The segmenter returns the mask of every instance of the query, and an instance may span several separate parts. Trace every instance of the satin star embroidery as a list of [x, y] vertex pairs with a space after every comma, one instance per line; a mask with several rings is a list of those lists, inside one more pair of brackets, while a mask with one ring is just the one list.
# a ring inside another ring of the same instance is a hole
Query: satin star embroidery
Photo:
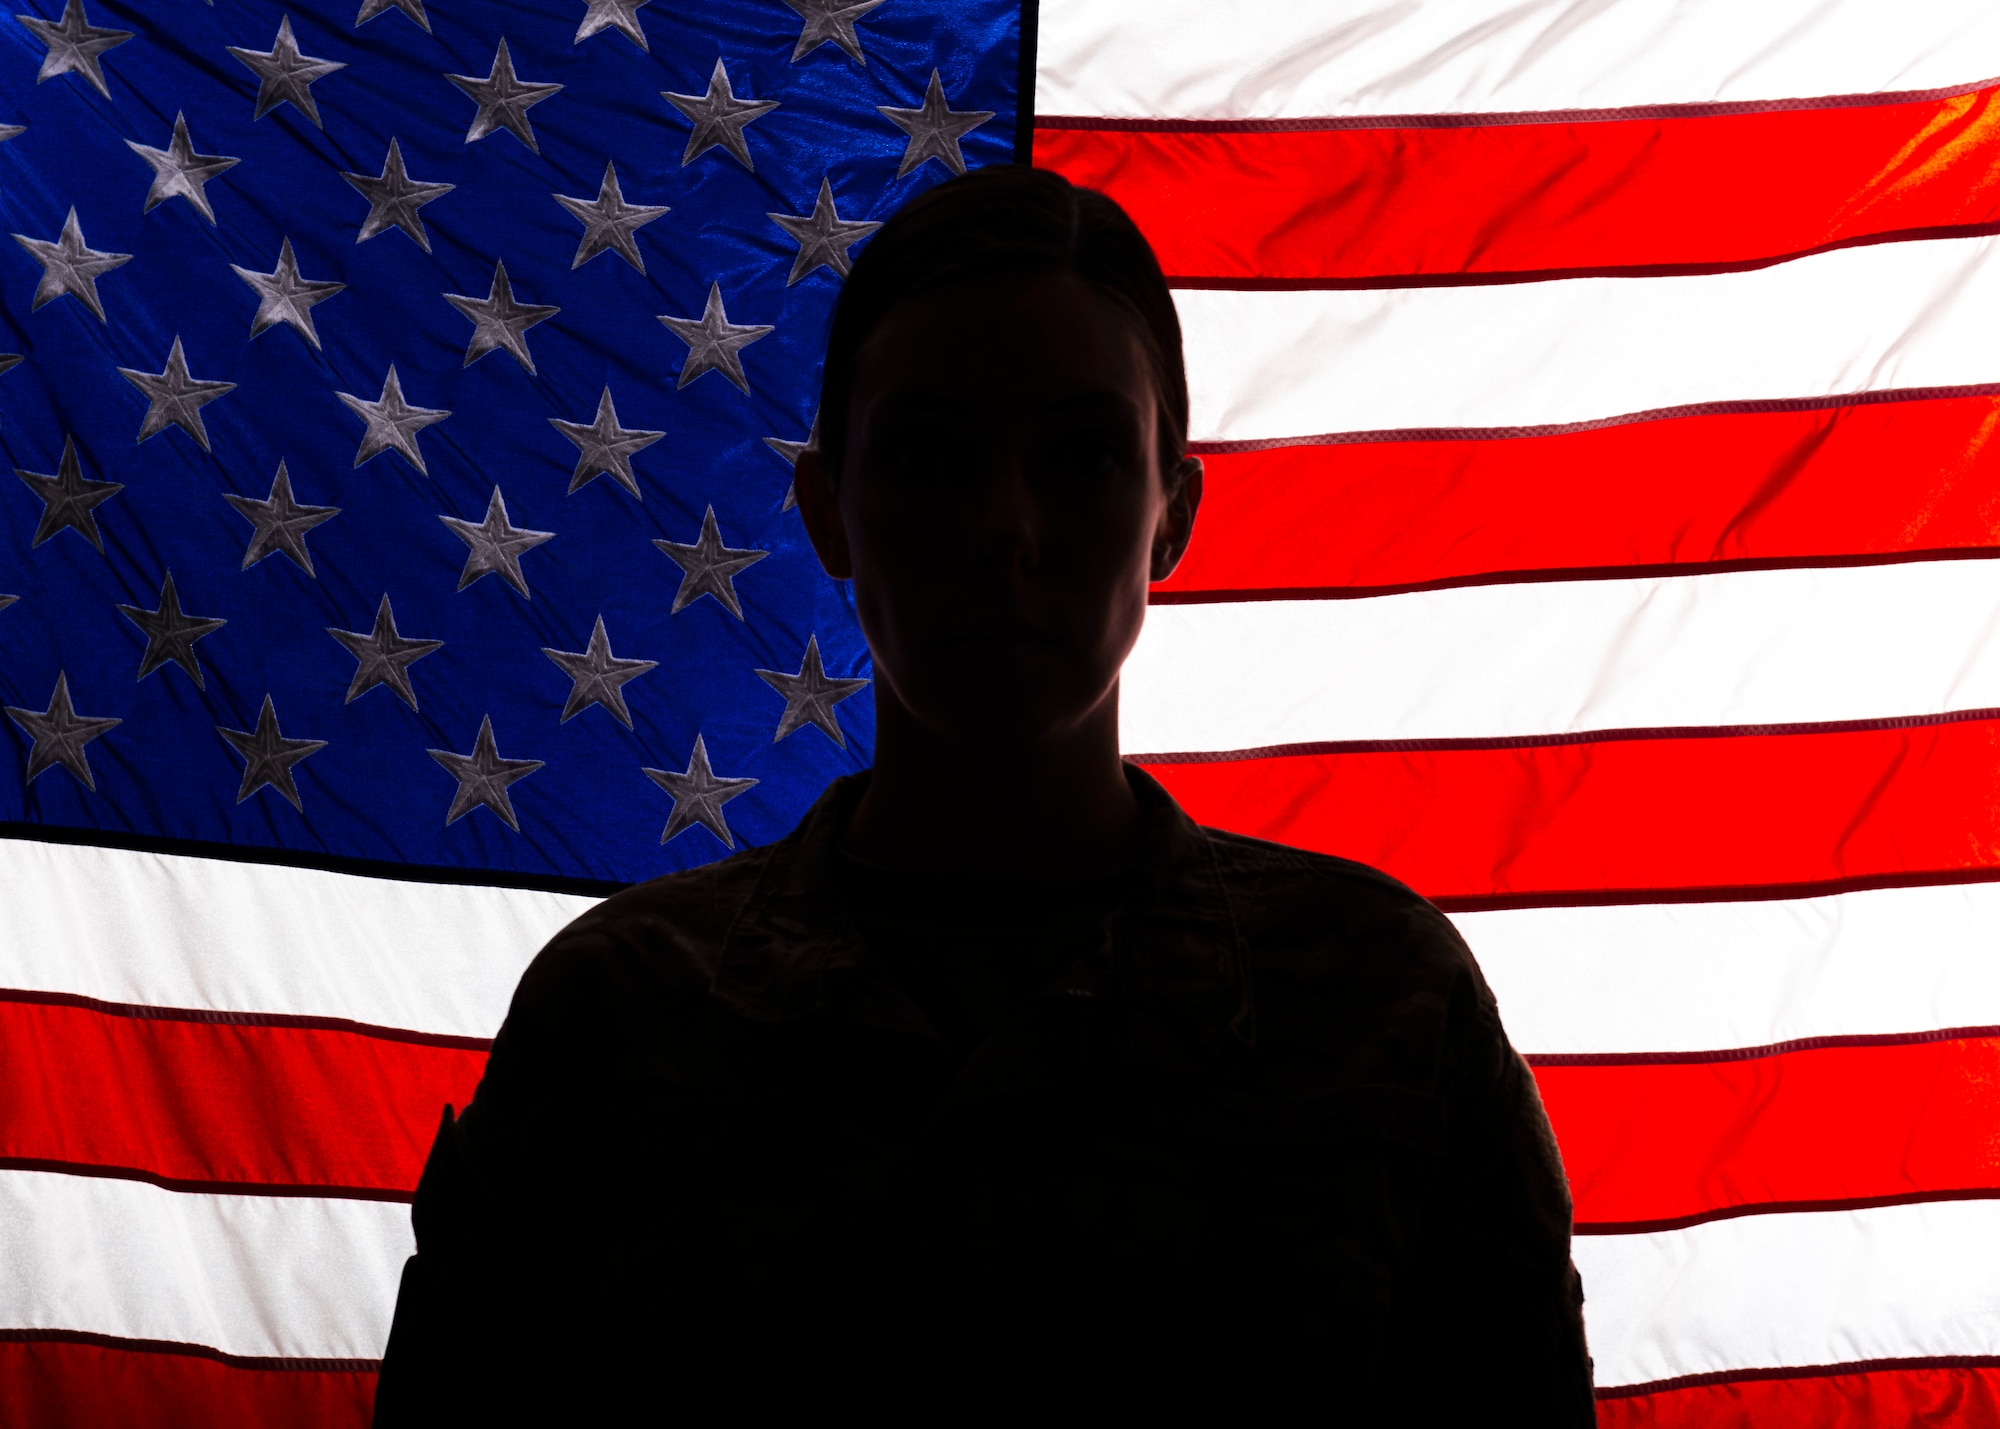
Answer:
[[545, 647], [541, 651], [571, 679], [572, 687], [559, 721], [565, 723], [594, 704], [603, 706], [627, 729], [632, 729], [632, 719], [622, 691], [622, 685], [657, 667], [656, 661], [615, 658], [612, 653], [601, 613], [597, 619], [585, 652], [567, 652]]
[[786, 699], [786, 706], [773, 739], [774, 744], [807, 724], [817, 726], [844, 749], [846, 739], [837, 721], [834, 706], [868, 686], [870, 680], [858, 678], [830, 678], [825, 675], [815, 635], [809, 637], [800, 672], [795, 675], [760, 669], [754, 672]]
[[317, 577], [304, 537], [307, 531], [339, 514], [341, 508], [304, 505], [296, 503], [285, 462], [280, 460], [268, 498], [259, 500], [224, 492], [224, 499], [254, 526], [240, 569], [247, 570], [274, 553], [282, 552], [310, 576]]
[[255, 731], [249, 732], [216, 726], [217, 733], [246, 761], [236, 800], [239, 805], [264, 786], [273, 787], [301, 813], [302, 805], [294, 777], [293, 766], [326, 746], [327, 741], [285, 738], [280, 731], [271, 695], [266, 693]]
[[559, 92], [564, 86], [554, 83], [531, 83], [517, 79], [504, 36], [500, 41], [487, 78], [446, 74], [446, 78], [476, 103], [477, 111], [464, 141], [469, 145], [499, 129], [505, 128], [534, 153], [540, 153], [527, 110]]
[[380, 603], [372, 631], [366, 634], [329, 627], [326, 632], [340, 643], [359, 662], [344, 701], [348, 704], [378, 686], [388, 686], [413, 712], [420, 708], [406, 667], [442, 647], [443, 641], [410, 639], [398, 633], [389, 596], [385, 592]]
[[143, 681], [156, 670], [171, 662], [184, 670], [200, 688], [205, 688], [205, 679], [193, 649], [194, 643], [224, 626], [228, 622], [219, 618], [203, 618], [185, 614], [180, 607], [173, 577], [169, 570], [160, 591], [158, 608], [150, 611], [138, 606], [120, 604], [116, 607], [146, 635], [147, 643], [135, 680]]
[[118, 718], [80, 716], [75, 712], [67, 686], [66, 673], [60, 671], [47, 708], [42, 712], [7, 706], [4, 713], [32, 738], [25, 783], [30, 783], [58, 763], [70, 771], [88, 789], [95, 791], [94, 777], [84, 746], [124, 721]]
[[364, 0], [353, 23], [353, 27], [357, 29], [369, 21], [393, 8], [401, 12], [428, 33], [432, 31], [422, 0]]
[[94, 517], [94, 508], [124, 489], [121, 483], [88, 480], [82, 476], [73, 436], [67, 435], [57, 474], [49, 475], [15, 469], [15, 473], [45, 504], [30, 547], [37, 547], [65, 528], [74, 529], [102, 553], [102, 538]]
[[466, 755], [435, 749], [426, 751], [460, 782], [445, 821], [447, 827], [478, 807], [485, 806], [517, 833], [519, 826], [508, 791], [510, 785], [544, 767], [544, 761], [503, 759], [498, 755], [489, 715], [483, 717], [473, 753]]
[[820, 266], [828, 267], [843, 279], [850, 273], [851, 263], [847, 249], [883, 225], [879, 222], [842, 220], [836, 210], [828, 178], [823, 177], [813, 212], [802, 217], [770, 212], [767, 216], [782, 228], [800, 245], [787, 280], [787, 287], [795, 284]]
[[469, 551], [457, 589], [462, 590], [488, 574], [498, 574], [524, 598], [532, 598], [520, 566], [520, 556], [554, 537], [554, 533], [512, 527], [500, 489], [495, 485], [484, 520], [476, 522], [442, 515], [440, 520], [468, 545]]
[[735, 848], [733, 837], [723, 813], [723, 805], [756, 785], [759, 781], [753, 778], [722, 778], [713, 774], [701, 735], [697, 734], [687, 770], [679, 773], [642, 767], [641, 772], [675, 801], [660, 839], [663, 844], [698, 822], [730, 848]]
[[231, 46], [227, 52], [258, 77], [259, 87], [253, 119], [259, 120], [279, 105], [290, 103], [317, 127], [323, 126], [310, 86], [318, 80], [346, 66], [344, 62], [335, 62], [304, 56], [299, 50], [293, 36], [288, 16], [283, 16], [271, 51], [262, 52]]
[[124, 368], [116, 369], [147, 398], [149, 404], [136, 441], [144, 442], [172, 425], [178, 425], [206, 451], [211, 450], [200, 408], [234, 390], [236, 384], [220, 381], [206, 381], [192, 378], [186, 365], [181, 339], [176, 335], [163, 372], [155, 374]]
[[183, 113], [177, 113], [169, 148], [162, 150], [128, 140], [128, 147], [152, 168], [153, 179], [142, 211], [149, 213], [158, 205], [174, 197], [184, 197], [211, 226], [216, 220], [209, 200], [205, 193], [205, 184], [240, 163], [238, 158], [195, 153]]
[[31, 304], [31, 312], [64, 295], [75, 295], [102, 323], [107, 319], [96, 288], [96, 278], [128, 262], [133, 255], [92, 250], [86, 245], [74, 205], [69, 210], [62, 233], [56, 241], [38, 240], [17, 233], [11, 236], [44, 268]]
[[[763, 439], [766, 445], [795, 470], [799, 455], [808, 448], [816, 448], [818, 437], [818, 412], [814, 413], [807, 439], [799, 441], [786, 440], [775, 436], [768, 436]], [[796, 479], [788, 484], [781, 506], [781, 511], [792, 509], [797, 505], [796, 494]]]
[[866, 61], [854, 28], [855, 22], [882, 4], [886, 0], [783, 0], [803, 21], [802, 31], [790, 59], [795, 63], [822, 44], [834, 43], [864, 66]]
[[343, 291], [347, 285], [339, 282], [307, 280], [300, 277], [289, 237], [284, 237], [276, 269], [268, 275], [232, 264], [232, 270], [257, 294], [259, 302], [250, 333], [252, 340], [280, 322], [291, 325], [317, 349], [321, 346], [311, 313], [312, 308]]
[[921, 109], [905, 109], [878, 105], [878, 111], [910, 136], [896, 176], [900, 178], [930, 159], [937, 159], [956, 174], [966, 174], [967, 167], [959, 142], [962, 137], [994, 117], [993, 111], [951, 111], [947, 105], [939, 72], [934, 68]]
[[551, 196], [585, 227], [572, 266], [574, 270], [604, 251], [615, 251], [639, 272], [645, 273], [644, 261], [636, 245], [635, 231], [670, 211], [666, 206], [630, 205], [624, 201], [613, 163], [608, 160], [598, 196], [593, 201], [557, 194]]
[[525, 339], [528, 329], [556, 315], [561, 310], [554, 306], [519, 303], [515, 299], [503, 262], [497, 261], [488, 297], [482, 299], [447, 293], [444, 299], [475, 324], [463, 365], [468, 366], [493, 350], [506, 350], [530, 373], [537, 372]]
[[676, 613], [703, 596], [712, 596], [739, 620], [744, 618], [732, 579], [743, 570], [766, 557], [770, 552], [756, 549], [733, 549], [723, 546], [712, 505], [706, 510], [698, 543], [687, 545], [656, 539], [652, 543], [677, 564], [684, 573], [670, 612]]
[[401, 229], [427, 253], [431, 251], [427, 230], [419, 215], [421, 207], [452, 191], [456, 185], [415, 181], [408, 176], [397, 139], [393, 135], [380, 176], [343, 172], [341, 176], [369, 201], [370, 209], [356, 240], [359, 244], [393, 227]]
[[717, 370], [747, 395], [750, 391], [740, 358], [741, 349], [774, 331], [773, 325], [733, 325], [729, 323], [717, 283], [713, 281], [703, 315], [698, 319], [660, 315], [659, 321], [690, 347], [689, 354], [683, 365], [676, 386], [684, 387], [707, 371]]
[[663, 97], [689, 119], [693, 127], [681, 160], [683, 168], [710, 148], [721, 146], [748, 169], [755, 170], [744, 133], [745, 126], [779, 106], [778, 102], [741, 100], [733, 94], [722, 58], [717, 59], [707, 91], [701, 97], [661, 91]]
[[628, 37], [644, 51], [650, 49], [635, 12], [651, 0], [586, 0], [586, 12], [573, 38], [573, 45], [608, 28], [614, 28]]
[[580, 450], [568, 491], [573, 494], [601, 474], [609, 474], [636, 498], [643, 499], [631, 463], [631, 457], [663, 437], [665, 432], [621, 428], [610, 391], [607, 385], [602, 391], [594, 422], [588, 425], [551, 418], [550, 423]]
[[379, 401], [371, 402], [343, 392], [335, 394], [348, 408], [363, 419], [366, 426], [352, 465], [356, 468], [384, 452], [394, 450], [421, 473], [427, 475], [427, 469], [415, 437], [422, 429], [451, 415], [450, 410], [413, 407], [405, 401], [394, 363], [389, 366]]
[[61, 20], [53, 22], [32, 15], [19, 15], [15, 18], [47, 47], [37, 75], [37, 84], [65, 73], [79, 73], [105, 98], [110, 98], [100, 62], [103, 53], [133, 38], [133, 32], [91, 26], [87, 21], [81, 0], [67, 0]]

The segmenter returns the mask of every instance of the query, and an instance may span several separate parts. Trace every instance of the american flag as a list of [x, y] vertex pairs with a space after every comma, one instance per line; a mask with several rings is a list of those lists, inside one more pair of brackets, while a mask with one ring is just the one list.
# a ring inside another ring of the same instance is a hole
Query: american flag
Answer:
[[1603, 1423], [2000, 1425], [2000, 592], [1985, 561], [2000, 555], [2000, 11], [1987, 0], [1476, 0], [1398, 5], [1109, 0], [986, 3], [574, 0], [547, 8], [376, 0], [340, 10], [67, 0], [0, 30], [0, 216], [17, 239], [1, 282], [0, 443], [18, 476], [0, 492], [0, 692], [13, 765], [0, 802], [0, 1418], [12, 1423], [361, 1423], [409, 1238], [406, 1204], [441, 1104], [465, 1102], [519, 971], [545, 937], [607, 888], [779, 836], [828, 778], [869, 760], [868, 660], [842, 589], [820, 575], [787, 498], [836, 281], [874, 222], [953, 168], [1026, 156], [1114, 195], [1147, 231], [1178, 291], [1208, 496], [1187, 561], [1160, 590], [1124, 685], [1124, 745], [1205, 822], [1375, 862], [1444, 905], [1470, 940], [1542, 1085], [1571, 1179]]
[[122, 0], [23, 0], [33, 12], [0, 23], [0, 353], [0, 593], [0, 823], [0, 1348], [0, 1423], [364, 1424], [410, 1234], [408, 1204], [442, 1105], [468, 1100], [518, 974], [547, 936], [605, 891], [782, 835], [830, 778], [869, 762], [873, 727], [866, 652], [844, 588], [822, 575], [789, 499], [790, 461], [809, 436], [831, 303], [858, 245], [908, 197], [964, 168], [1014, 157], [1019, 8], [996, 0], [738, 0], [694, 6], [636, 0], [133, 5]]
[[1187, 560], [1159, 592], [1125, 682], [1124, 743], [1201, 821], [1365, 860], [1398, 875], [1450, 911], [1489, 974], [1515, 1044], [1530, 1055], [1567, 1164], [1602, 1422], [1608, 1425], [2000, 1425], [2000, 577], [2000, 15], [1992, 0], [1666, 0], [1262, 5], [1193, 0], [1093, 0], [1042, 6], [1034, 158], [1121, 200], [1149, 235], [1178, 291], [1208, 495]]

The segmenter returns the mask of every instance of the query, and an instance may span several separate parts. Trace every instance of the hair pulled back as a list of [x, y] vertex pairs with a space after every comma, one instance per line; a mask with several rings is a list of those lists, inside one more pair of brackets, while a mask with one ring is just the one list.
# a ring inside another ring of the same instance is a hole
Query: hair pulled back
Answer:
[[1152, 369], [1161, 401], [1163, 463], [1170, 474], [1185, 454], [1189, 404], [1180, 326], [1170, 291], [1149, 243], [1119, 205], [1101, 192], [1075, 186], [1055, 172], [1008, 164], [981, 169], [945, 182], [918, 196], [892, 216], [863, 249], [837, 299], [822, 377], [818, 443], [831, 476], [838, 482], [846, 446], [849, 404], [860, 353], [871, 334], [893, 308], [911, 298], [995, 278], [1071, 274], [1130, 317]]

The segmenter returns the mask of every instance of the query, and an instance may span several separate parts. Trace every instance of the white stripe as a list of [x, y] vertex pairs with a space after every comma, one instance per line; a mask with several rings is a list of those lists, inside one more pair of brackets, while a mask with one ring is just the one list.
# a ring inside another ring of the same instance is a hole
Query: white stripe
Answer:
[[506, 889], [433, 885], [209, 859], [0, 839], [0, 887], [8, 891], [0, 928], [0, 986], [77, 994], [111, 1002], [329, 1017], [451, 1035], [490, 1037], [497, 1030], [521, 971], [552, 934], [596, 901], [590, 898]]
[[1572, 1253], [1584, 1281], [1586, 1323], [1599, 1387], [1652, 1382], [1686, 1375], [1888, 1358], [2000, 1354], [2000, 1201], [1961, 1201], [1844, 1212], [1753, 1215], [1660, 1234], [1577, 1238]]
[[1515, 1046], [1528, 1053], [1611, 1053], [1712, 1050], [1761, 1046], [1815, 1037], [1892, 1034], [2000, 1024], [2000, 883], [1865, 891], [1800, 900], [1507, 910], [1452, 915], [1500, 1001], [1505, 1026]]
[[1836, 251], [1746, 273], [1644, 279], [1592, 278], [1484, 287], [1298, 292], [1177, 291], [1192, 402], [1191, 435], [1199, 441], [1284, 438], [1340, 432], [1443, 427], [1505, 427], [1568, 423], [1701, 402], [1811, 397], [1896, 387], [1945, 386], [2000, 381], [2000, 356], [1989, 337], [2000, 325], [2000, 239], [1974, 238], [1898, 243]]
[[1394, 4], [1365, 0], [1046, 0], [1040, 8], [1036, 109], [1039, 114], [1220, 119], [1542, 110], [1771, 99], [1945, 87], [2000, 74], [2000, 9], [1986, 0], [1638, 0], [1583, 5], [1570, 0], [1447, 0]]
[[408, 1205], [305, 1197], [217, 1196], [169, 1192], [138, 1182], [22, 1171], [0, 1171], [0, 1327], [69, 1330], [198, 1344], [241, 1356], [379, 1359], [385, 1346], [403, 1262], [414, 1249]]
[[2000, 562], [1938, 561], [1871, 567], [1737, 572], [1696, 576], [1475, 587], [1350, 600], [1238, 602], [1154, 606], [1121, 679], [1121, 740], [1131, 753], [1222, 751], [1330, 740], [1505, 737], [1630, 728], [1807, 723], [2000, 707]]

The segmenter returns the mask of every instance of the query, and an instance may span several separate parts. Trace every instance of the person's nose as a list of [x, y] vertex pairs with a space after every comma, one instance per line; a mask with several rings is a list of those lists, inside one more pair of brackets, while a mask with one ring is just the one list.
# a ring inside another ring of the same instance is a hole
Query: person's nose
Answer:
[[984, 486], [976, 542], [978, 564], [991, 571], [1011, 573], [1032, 568], [1038, 560], [1044, 512], [1024, 454], [1016, 449], [995, 463]]

